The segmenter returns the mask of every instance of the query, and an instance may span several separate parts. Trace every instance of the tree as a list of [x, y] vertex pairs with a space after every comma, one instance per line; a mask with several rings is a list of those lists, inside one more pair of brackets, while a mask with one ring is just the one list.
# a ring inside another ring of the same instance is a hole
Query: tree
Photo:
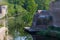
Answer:
[[[16, 10], [14, 8], [14, 1], [12, 0], [8, 0], [8, 13], [9, 11], [8, 16], [10, 17], [14, 17], [15, 15], [15, 11], [17, 11], [18, 15], [17, 13], [18, 16], [14, 19], [14, 18], [9, 19], [9, 30], [12, 32], [16, 29], [14, 25], [18, 26], [17, 27], [17, 30], [18, 28], [20, 32], [22, 32], [21, 29], [24, 30], [22, 29], [26, 26], [31, 26], [33, 14], [36, 12], [37, 6], [37, 5], [34, 0], [16, 0], [15, 2], [17, 3], [16, 8]], [[26, 10], [25, 7], [22, 7], [26, 4], [27, 4], [26, 6]], [[13, 20], [17, 19], [16, 20], [16, 21]], [[26, 1], [27, 1], [27, 2], [26, 3]], [[16, 23], [15, 24], [15, 22], [16, 22]], [[11, 30], [12, 29], [14, 30]]]
[[[15, 15], [15, 10], [16, 12], [17, 10], [18, 15], [17, 13], [18, 17], [16, 17], [16, 21], [17, 29], [19, 29], [19, 32], [23, 32], [22, 31], [25, 26], [31, 26], [33, 17], [37, 9], [38, 11], [38, 9], [42, 10], [46, 9], [47, 11], [49, 4], [50, 1], [48, 0], [37, 0], [39, 1], [35, 0], [16, 0], [15, 2], [17, 3], [16, 8], [16, 10], [14, 9], [14, 1], [13, 0], [9, 0], [7, 1], [8, 5], [8, 16], [10, 17], [14, 17]], [[9, 19], [9, 27], [10, 31], [14, 32], [13, 31], [15, 30], [15, 25], [14, 27], [15, 23], [14, 18], [10, 18], [12, 19]], [[12, 29], [14, 30], [11, 30]]]
[[38, 9], [36, 10], [48, 10], [49, 6], [49, 4], [50, 0], [37, 0], [39, 1], [36, 0], [35, 1], [38, 5]]
[[37, 5], [38, 6], [35, 2], [34, 0], [26, 0], [25, 3], [24, 7], [28, 12], [28, 14], [26, 14], [27, 18], [27, 20], [28, 22], [27, 21], [28, 25], [32, 26], [31, 25], [33, 16], [37, 9]]

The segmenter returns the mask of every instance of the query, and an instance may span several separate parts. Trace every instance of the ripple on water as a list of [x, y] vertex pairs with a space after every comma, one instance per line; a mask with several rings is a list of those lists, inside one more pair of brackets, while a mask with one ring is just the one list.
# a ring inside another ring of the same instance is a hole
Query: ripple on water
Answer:
[[16, 40], [25, 40], [26, 38], [26, 36], [19, 36], [14, 39]]
[[32, 40], [32, 37], [23, 36], [19, 36], [14, 39], [16, 40], [28, 40], [30, 38]]

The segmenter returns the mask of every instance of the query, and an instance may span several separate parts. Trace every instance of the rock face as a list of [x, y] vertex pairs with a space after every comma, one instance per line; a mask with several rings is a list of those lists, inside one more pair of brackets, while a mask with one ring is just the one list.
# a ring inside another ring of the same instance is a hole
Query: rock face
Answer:
[[[1, 26], [5, 27], [6, 25], [6, 19], [2, 17], [5, 17], [7, 13], [7, 5], [0, 5], [0, 26]], [[3, 19], [2, 20], [2, 18], [3, 18]]]
[[5, 15], [6, 13], [7, 15], [7, 5], [0, 5], [0, 18], [4, 17]]
[[38, 10], [38, 11], [34, 16], [32, 24], [32, 28], [33, 27], [37, 29], [43, 29], [41, 28], [45, 29], [48, 28], [48, 25], [52, 25], [52, 16], [51, 16], [49, 11], [45, 10]]
[[5, 34], [8, 29], [6, 27], [2, 27], [1, 29], [0, 27], [0, 40], [5, 40], [3, 39], [7, 36]]
[[57, 27], [60, 27], [60, 0], [53, 2], [50, 3], [50, 10], [51, 14], [53, 17], [53, 25]]

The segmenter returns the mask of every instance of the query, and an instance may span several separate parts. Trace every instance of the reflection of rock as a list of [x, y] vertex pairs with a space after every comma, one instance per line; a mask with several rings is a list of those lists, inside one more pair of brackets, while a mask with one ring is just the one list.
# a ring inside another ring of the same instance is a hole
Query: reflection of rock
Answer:
[[28, 38], [25, 36], [18, 36], [14, 39], [17, 40], [26, 40]]
[[4, 40], [5, 36], [6, 37], [5, 33], [7, 30], [7, 28], [6, 27], [2, 27], [1, 29], [0, 27], [0, 40]]

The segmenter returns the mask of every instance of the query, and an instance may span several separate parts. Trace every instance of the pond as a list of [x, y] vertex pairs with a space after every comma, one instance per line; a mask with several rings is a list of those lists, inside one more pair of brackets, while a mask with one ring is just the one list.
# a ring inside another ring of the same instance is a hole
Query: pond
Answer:
[[[33, 40], [32, 36], [30, 34], [25, 34], [24, 35], [19, 32], [15, 32], [14, 35], [12, 35], [12, 39], [9, 40]], [[24, 32], [23, 32], [24, 33]], [[26, 32], [25, 32], [26, 33]], [[13, 34], [13, 33], [12, 34]]]
[[13, 39], [17, 40], [31, 40], [33, 39], [29, 36], [17, 36], [17, 37]]

